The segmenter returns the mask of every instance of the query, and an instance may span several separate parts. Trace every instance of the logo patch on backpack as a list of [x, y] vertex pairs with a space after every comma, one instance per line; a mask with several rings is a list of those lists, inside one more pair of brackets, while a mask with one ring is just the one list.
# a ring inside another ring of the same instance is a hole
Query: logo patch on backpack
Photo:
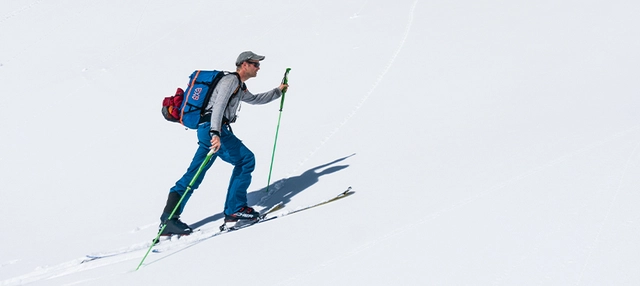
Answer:
[[194, 100], [198, 100], [202, 91], [202, 88], [196, 88], [193, 94], [192, 99]]

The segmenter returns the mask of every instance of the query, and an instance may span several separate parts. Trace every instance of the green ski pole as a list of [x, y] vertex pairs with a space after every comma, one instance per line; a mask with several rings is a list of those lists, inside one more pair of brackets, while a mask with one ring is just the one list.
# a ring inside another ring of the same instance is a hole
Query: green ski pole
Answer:
[[[272, 172], [273, 165], [275, 154], [278, 136], [280, 126], [280, 122], [283, 108], [285, 97], [286, 89], [282, 91], [282, 93], [278, 121], [276, 131], [274, 143], [271, 160], [268, 177], [268, 182], [266, 190], [267, 194], [269, 191], [270, 183]], [[284, 74], [284, 76], [282, 82], [284, 84], [288, 84], [288, 74], [291, 69], [292, 68], [287, 68]]]
[[[177, 204], [174, 208], [168, 218], [172, 218], [180, 206], [185, 196], [191, 189], [193, 185], [201, 173], [204, 168], [208, 163], [212, 157], [215, 152], [212, 149], [207, 155], [183, 194]], [[165, 229], [166, 225], [163, 221], [162, 226], [152, 243], [139, 264], [136, 269], [136, 271], [139, 270], [148, 255], [153, 247], [157, 243], [162, 232]]]

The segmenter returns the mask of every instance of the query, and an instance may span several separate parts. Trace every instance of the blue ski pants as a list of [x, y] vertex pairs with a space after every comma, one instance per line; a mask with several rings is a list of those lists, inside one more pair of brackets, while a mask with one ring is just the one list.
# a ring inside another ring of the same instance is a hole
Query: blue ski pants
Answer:
[[[185, 206], [193, 191], [199, 187], [207, 171], [218, 157], [224, 161], [233, 165], [234, 167], [230, 180], [227, 192], [224, 210], [224, 214], [232, 214], [247, 205], [247, 191], [252, 179], [252, 173], [255, 167], [255, 159], [254, 155], [231, 131], [229, 125], [223, 125], [220, 134], [221, 145], [219, 150], [214, 154], [199, 176], [195, 181], [190, 192], [186, 194], [180, 206], [179, 213], [181, 213]], [[175, 186], [171, 188], [170, 192], [176, 192], [182, 196], [209, 152], [211, 146], [210, 123], [206, 122], [199, 125], [197, 132], [198, 142], [199, 146], [186, 173], [176, 182]]]

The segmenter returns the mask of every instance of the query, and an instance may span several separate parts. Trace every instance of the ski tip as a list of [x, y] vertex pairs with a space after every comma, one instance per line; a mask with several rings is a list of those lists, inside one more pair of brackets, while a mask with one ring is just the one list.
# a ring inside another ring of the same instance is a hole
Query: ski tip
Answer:
[[281, 201], [271, 207], [268, 208], [262, 211], [260, 216], [263, 218], [267, 216], [269, 214], [284, 208], [284, 202]]
[[81, 259], [80, 264], [86, 263], [100, 258], [100, 257], [93, 255], [87, 255]]
[[353, 188], [349, 187], [347, 189], [337, 196], [340, 198], [346, 197], [351, 195], [355, 193], [352, 189]]
[[282, 201], [278, 203], [271, 208], [271, 212], [281, 209], [284, 207], [284, 201], [283, 203]]

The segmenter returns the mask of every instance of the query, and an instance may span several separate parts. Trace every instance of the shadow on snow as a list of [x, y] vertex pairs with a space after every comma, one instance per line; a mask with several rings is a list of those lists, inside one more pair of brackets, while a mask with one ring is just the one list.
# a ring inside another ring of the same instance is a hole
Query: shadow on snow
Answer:
[[[341, 165], [333, 166], [336, 164], [347, 159], [356, 154], [353, 154], [325, 164], [317, 166], [306, 171], [300, 175], [283, 179], [273, 183], [269, 187], [269, 193], [267, 193], [267, 187], [248, 193], [248, 204], [251, 206], [260, 206], [268, 209], [281, 201], [285, 206], [292, 200], [290, 199], [318, 182], [320, 177], [337, 172], [349, 167], [349, 165]], [[190, 225], [194, 229], [198, 228], [206, 224], [222, 219], [224, 215], [222, 212], [203, 219]]]

